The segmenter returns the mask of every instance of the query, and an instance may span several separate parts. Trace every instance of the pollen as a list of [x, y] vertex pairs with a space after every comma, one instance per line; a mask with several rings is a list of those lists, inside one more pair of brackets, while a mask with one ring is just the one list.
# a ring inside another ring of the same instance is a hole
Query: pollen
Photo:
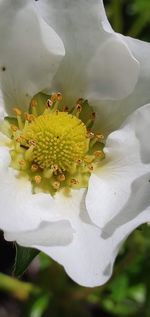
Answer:
[[44, 169], [58, 167], [54, 170], [70, 171], [75, 161], [82, 159], [87, 151], [88, 146], [87, 137], [86, 139], [87, 132], [86, 127], [81, 120], [71, 114], [63, 112], [56, 111], [51, 113], [41, 115], [34, 120], [25, 130], [25, 137], [27, 144], [30, 144], [30, 141], [34, 142], [33, 152], [32, 154], [33, 160], [40, 168]]

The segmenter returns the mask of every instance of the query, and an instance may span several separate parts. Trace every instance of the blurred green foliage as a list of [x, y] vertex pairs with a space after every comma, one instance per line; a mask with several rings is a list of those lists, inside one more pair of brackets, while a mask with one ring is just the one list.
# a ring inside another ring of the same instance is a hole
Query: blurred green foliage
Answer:
[[[72, 282], [65, 273], [63, 268], [43, 254], [40, 254], [33, 262], [24, 276], [21, 282], [12, 277], [8, 277], [4, 274], [0, 274], [0, 316], [43, 317], [66, 317], [71, 316], [94, 317], [92, 316], [107, 317], [111, 316], [128, 317], [150, 317], [150, 229], [148, 225], [144, 225], [133, 233], [125, 244], [118, 257], [115, 266], [113, 275], [111, 279], [106, 285], [92, 289], [81, 287]], [[109, 20], [115, 31], [144, 40], [150, 41], [150, 0], [106, 0], [104, 2]], [[17, 305], [17, 309], [14, 315], [12, 310], [8, 312], [10, 303]]]
[[143, 40], [149, 41], [150, 39], [150, 1], [148, 0], [104, 0], [104, 2], [107, 12], [108, 17], [115, 31], [123, 34], [142, 39]]

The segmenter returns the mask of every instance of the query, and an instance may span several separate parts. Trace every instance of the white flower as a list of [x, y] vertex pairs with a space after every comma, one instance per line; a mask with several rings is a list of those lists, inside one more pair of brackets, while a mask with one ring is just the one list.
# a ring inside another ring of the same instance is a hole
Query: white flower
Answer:
[[18, 106], [26, 110], [32, 96], [45, 88], [49, 87], [50, 91], [59, 91], [63, 93], [65, 103], [72, 105], [80, 97], [87, 98], [94, 107], [96, 112], [95, 130], [102, 132], [106, 135], [110, 132], [104, 149], [105, 159], [101, 162], [101, 166], [92, 173], [89, 179], [88, 188], [71, 189], [70, 196], [65, 196], [58, 190], [54, 196], [47, 192], [33, 193], [33, 188], [29, 177], [19, 177], [19, 171], [11, 166], [13, 159], [10, 154], [9, 141], [3, 130], [0, 134], [0, 173], [1, 177], [0, 188], [0, 228], [4, 231], [5, 237], [8, 241], [15, 241], [24, 246], [34, 247], [44, 252], [63, 265], [70, 277], [78, 283], [85, 286], [94, 286], [103, 284], [110, 278], [114, 261], [121, 245], [131, 231], [141, 224], [150, 221], [150, 148], [149, 143], [150, 121], [150, 91], [149, 87], [150, 73], [150, 44], [124, 37], [113, 32], [106, 18], [102, 2], [97, 0], [43, 0], [35, 1], [1, 0], [0, 5], [0, 62], [1, 68], [0, 75], [2, 96], [1, 101], [2, 108], [12, 116], [11, 107]]

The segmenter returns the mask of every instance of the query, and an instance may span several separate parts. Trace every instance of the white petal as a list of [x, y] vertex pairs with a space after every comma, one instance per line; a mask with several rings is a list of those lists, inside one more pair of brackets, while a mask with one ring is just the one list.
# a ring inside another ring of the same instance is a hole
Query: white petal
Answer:
[[2, 230], [13, 231], [22, 231], [34, 229], [38, 227], [41, 222], [46, 221], [54, 221], [61, 220], [63, 216], [59, 216], [56, 209], [56, 205], [54, 199], [48, 194], [41, 193], [37, 194], [32, 194], [32, 189], [30, 181], [26, 178], [18, 178], [18, 172], [9, 167], [10, 159], [8, 148], [0, 147], [0, 167], [1, 171], [0, 194], [0, 200], [1, 204], [0, 209], [0, 227]]
[[[0, 194], [0, 200], [1, 204], [0, 213], [0, 228], [5, 231], [14, 233], [24, 231], [29, 231], [37, 229], [41, 223], [46, 222], [56, 222], [62, 220], [70, 219], [72, 213], [74, 216], [74, 210], [80, 212], [80, 206], [82, 198], [84, 194], [85, 190], [76, 191], [71, 199], [63, 197], [63, 195], [57, 195], [53, 198], [50, 194], [40, 193], [36, 194], [32, 194], [32, 187], [30, 181], [26, 178], [18, 178], [18, 172], [9, 167], [10, 160], [9, 151], [5, 147], [0, 147], [0, 167], [1, 171]], [[37, 240], [37, 236], [35, 236], [35, 241]], [[66, 204], [69, 207], [65, 208]]]
[[135, 60], [128, 47], [128, 46], [115, 35], [108, 40], [102, 45], [98, 48], [90, 62], [87, 68], [87, 82], [86, 95], [88, 99], [93, 101], [103, 99], [121, 99], [126, 96], [127, 96], [134, 90], [139, 74], [139, 66], [136, 59]]
[[11, 106], [17, 105], [23, 108], [24, 107], [29, 106], [29, 102], [32, 96], [46, 87], [51, 84], [51, 81], [55, 73], [64, 54], [64, 47], [61, 40], [53, 29], [40, 17], [31, 1], [4, 0], [0, 2], [0, 43], [1, 41], [0, 50], [0, 85], [8, 112]]
[[106, 17], [102, 1], [98, 0], [84, 0], [73, 1], [69, 0], [39, 0], [36, 3], [40, 11], [48, 23], [52, 26], [62, 39], [66, 50], [66, 55], [60, 66], [53, 83], [54, 90], [59, 90], [66, 96], [64, 101], [68, 103], [76, 100], [82, 96], [91, 100], [107, 98], [111, 99], [122, 98], [130, 94], [133, 90], [137, 81], [139, 73], [139, 64], [132, 54], [128, 47], [122, 39], [112, 31]]
[[[73, 189], [69, 197], [66, 197], [60, 193], [56, 194], [53, 200], [53, 206], [48, 205], [48, 200], [52, 199], [47, 197], [47, 202], [46, 199], [46, 194], [41, 203], [41, 206], [38, 206], [42, 209], [40, 214], [41, 220], [40, 218], [41, 224], [36, 228], [32, 228], [30, 222], [27, 229], [23, 224], [20, 228], [14, 228], [14, 224], [12, 224], [12, 229], [7, 221], [7, 224], [5, 219], [6, 226], [5, 231], [5, 239], [9, 241], [16, 241], [20, 244], [24, 246], [31, 246], [36, 243], [44, 246], [59, 246], [67, 244], [72, 241], [74, 229], [71, 225], [72, 219], [78, 218], [81, 211], [83, 212], [83, 202], [85, 190], [81, 190], [77, 191]], [[37, 220], [35, 218], [36, 224], [39, 220], [39, 215], [37, 211], [37, 205], [30, 207], [30, 214], [34, 221], [36, 211]], [[47, 211], [49, 214], [49, 220], [47, 217], [47, 221], [45, 221], [44, 206], [47, 207]], [[27, 212], [24, 212], [24, 217], [26, 217], [26, 222], [31, 221]], [[16, 217], [16, 222], [19, 222], [19, 214], [15, 213], [13, 217]], [[21, 209], [18, 203], [18, 210], [22, 211]], [[32, 197], [28, 197], [28, 201], [32, 199]], [[26, 205], [24, 201], [24, 208], [26, 208]], [[42, 211], [43, 213], [43, 221], [42, 218]], [[35, 207], [35, 212], [34, 208]]]
[[[131, 113], [138, 108], [150, 102], [150, 91], [149, 87], [150, 79], [150, 43], [148, 43], [127, 37], [122, 37], [124, 36], [119, 35], [127, 45], [131, 51], [134, 57], [137, 59], [140, 64], [140, 69], [139, 78], [134, 90], [128, 97], [120, 101], [104, 101], [97, 100], [93, 98], [92, 101], [95, 107], [96, 112], [97, 116], [97, 120], [95, 128], [104, 132], [107, 134], [113, 130], [118, 128], [123, 122], [127, 117]], [[129, 76], [130, 78], [130, 71]]]
[[73, 241], [69, 244], [64, 246], [52, 246], [46, 247], [42, 245], [33, 245], [33, 246], [49, 255], [55, 260], [64, 266], [67, 273], [74, 281], [83, 286], [93, 287], [104, 284], [110, 277], [112, 273], [113, 264], [116, 256], [123, 242], [128, 236], [131, 231], [141, 224], [150, 220], [150, 209], [143, 211], [139, 208], [138, 212], [133, 214], [129, 221], [125, 215], [125, 212], [123, 218], [119, 220], [114, 225], [110, 223], [109, 227], [103, 230], [100, 229], [92, 225], [88, 224], [78, 221], [74, 224], [74, 228], [75, 232]]
[[15, 232], [8, 232], [6, 231], [4, 236], [7, 241], [17, 241], [17, 243], [22, 245], [23, 246], [30, 246], [36, 243], [38, 244], [42, 244], [44, 246], [50, 246], [65, 245], [71, 242], [73, 238], [73, 230], [69, 222], [70, 221], [62, 220], [61, 221], [51, 222], [43, 222], [37, 229], [33, 231]]
[[[150, 105], [147, 105], [136, 111], [127, 121], [121, 130], [115, 131], [108, 137], [105, 150], [106, 158], [102, 167], [94, 174], [90, 177], [88, 191], [86, 199], [86, 203], [89, 214], [93, 222], [100, 227], [104, 227], [111, 219], [115, 217], [128, 202], [130, 198], [134, 195], [134, 191], [132, 187], [135, 181], [139, 179], [141, 176], [150, 172], [150, 164], [144, 164], [143, 161], [150, 160], [149, 156], [150, 150], [148, 139], [150, 124]], [[148, 184], [148, 175], [146, 183]]]
[[[44, 252], [63, 265], [69, 276], [76, 282], [84, 286], [92, 287], [104, 284], [110, 277], [112, 273], [113, 264], [117, 254], [123, 242], [134, 229], [141, 224], [150, 221], [150, 197], [149, 192], [150, 184], [148, 181], [148, 176], [143, 176], [134, 182], [133, 187], [132, 194], [127, 204], [114, 219], [110, 220], [103, 229], [101, 229], [93, 225], [88, 221], [85, 222], [85, 218], [82, 214], [83, 210], [81, 210], [80, 218], [72, 218], [71, 220], [74, 231], [74, 236], [72, 242], [67, 245], [47, 246], [47, 247], [43, 244], [33, 244], [32, 246]], [[86, 209], [83, 205], [82, 208]], [[149, 177], [150, 179], [150, 172]]]
[[111, 244], [111, 240], [108, 241], [107, 246], [107, 252], [105, 252], [106, 245], [105, 240], [100, 238], [101, 230], [91, 225], [82, 223], [83, 222], [78, 221], [75, 226], [76, 231], [72, 243], [66, 246], [49, 247], [45, 247], [41, 245], [37, 245], [33, 246], [44, 252], [50, 256], [59, 263], [63, 265], [68, 275], [76, 282], [81, 285], [90, 287], [100, 285], [105, 283], [108, 278], [107, 271], [105, 275], [105, 269], [108, 267], [110, 259]]

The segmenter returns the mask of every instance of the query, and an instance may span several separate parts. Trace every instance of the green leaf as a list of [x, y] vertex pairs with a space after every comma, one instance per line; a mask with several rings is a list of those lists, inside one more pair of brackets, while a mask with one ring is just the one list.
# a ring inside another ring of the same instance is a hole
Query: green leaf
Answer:
[[14, 267], [13, 274], [18, 277], [22, 275], [27, 269], [30, 264], [35, 257], [39, 254], [39, 250], [38, 250], [31, 248], [27, 248], [20, 246], [17, 243], [16, 246], [16, 254]]

